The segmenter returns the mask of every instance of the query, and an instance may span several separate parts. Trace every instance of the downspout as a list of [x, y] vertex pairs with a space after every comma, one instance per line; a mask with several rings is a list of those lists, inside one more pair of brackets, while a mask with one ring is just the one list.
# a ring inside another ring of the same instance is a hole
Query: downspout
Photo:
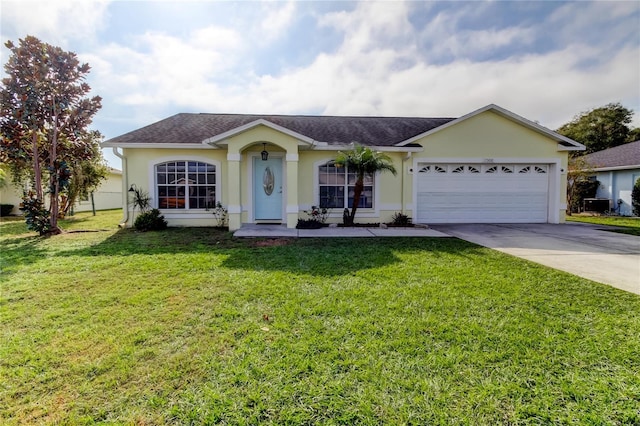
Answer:
[[[611, 184], [610, 191], [610, 209], [615, 202], [619, 196], [616, 196], [616, 188], [616, 183], [614, 173], [615, 172], [611, 171], [609, 173], [610, 186]], [[596, 192], [596, 196], [597, 198], [597, 194]]]
[[121, 228], [126, 228], [128, 221], [128, 179], [127, 158], [123, 154], [119, 153], [117, 147], [113, 147], [112, 150], [117, 157], [121, 159], [122, 163], [123, 181], [122, 179], [123, 189], [123, 217], [119, 226]]
[[412, 158], [412, 152], [407, 152], [407, 155], [402, 160], [401, 184], [401, 213], [405, 215], [405, 192], [404, 194], [405, 188], [404, 180], [405, 170], [405, 162]]

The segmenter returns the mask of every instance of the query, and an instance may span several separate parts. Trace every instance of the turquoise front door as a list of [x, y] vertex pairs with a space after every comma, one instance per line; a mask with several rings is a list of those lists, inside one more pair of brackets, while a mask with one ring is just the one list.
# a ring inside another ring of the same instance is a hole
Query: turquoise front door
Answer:
[[254, 209], [254, 217], [256, 221], [264, 220], [269, 221], [282, 221], [283, 206], [282, 199], [283, 190], [282, 187], [282, 158], [274, 158], [264, 161], [260, 158], [256, 157], [253, 162], [253, 167], [254, 175], [253, 179]]

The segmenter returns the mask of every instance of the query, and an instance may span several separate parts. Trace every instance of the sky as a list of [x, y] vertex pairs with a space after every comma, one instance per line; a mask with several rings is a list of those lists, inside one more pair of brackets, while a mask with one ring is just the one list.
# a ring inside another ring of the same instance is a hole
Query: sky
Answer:
[[[0, 0], [1, 62], [6, 63], [10, 51], [3, 44], [30, 35], [73, 52], [92, 67], [87, 79], [93, 94], [103, 97], [103, 106], [91, 125], [109, 139], [181, 112], [444, 117], [458, 117], [493, 103], [554, 130], [580, 113], [615, 101], [636, 112], [632, 127], [640, 127], [640, 1], [561, 2], [541, 1], [355, 2], [329, 1], [215, 1]], [[120, 168], [119, 159], [107, 148], [104, 156], [112, 167]]]

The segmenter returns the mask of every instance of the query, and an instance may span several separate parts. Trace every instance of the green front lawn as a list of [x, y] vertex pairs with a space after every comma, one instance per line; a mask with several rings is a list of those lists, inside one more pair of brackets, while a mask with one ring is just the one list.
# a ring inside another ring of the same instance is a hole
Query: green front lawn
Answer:
[[408, 238], [366, 239], [239, 240], [214, 229], [172, 229], [156, 234], [116, 229], [120, 211], [76, 215], [64, 228], [95, 230], [42, 239], [26, 232], [20, 222], [0, 222], [1, 265], [0, 322], [0, 423], [5, 424], [411, 424], [609, 424], [640, 424], [640, 297], [455, 239]]
[[610, 216], [592, 216], [582, 215], [578, 216], [574, 215], [575, 216], [567, 216], [565, 220], [569, 221], [596, 224], [597, 225], [602, 225], [613, 226], [617, 228], [608, 228], [605, 230], [633, 235], [640, 236], [640, 218], [634, 217]]

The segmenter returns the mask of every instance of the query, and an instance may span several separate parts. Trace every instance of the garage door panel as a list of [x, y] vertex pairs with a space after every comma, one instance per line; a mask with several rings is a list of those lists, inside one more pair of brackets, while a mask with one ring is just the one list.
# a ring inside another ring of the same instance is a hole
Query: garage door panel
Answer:
[[546, 193], [534, 193], [525, 195], [516, 193], [485, 193], [475, 192], [446, 193], [438, 192], [426, 193], [420, 194], [419, 201], [423, 200], [427, 201], [433, 206], [476, 206], [479, 208], [483, 206], [501, 205], [510, 206], [514, 208], [521, 207], [524, 209], [529, 208], [531, 203], [546, 203]]
[[[463, 177], [457, 176], [449, 178], [439, 176], [435, 178], [431, 177], [419, 179], [418, 186], [418, 192], [443, 192], [456, 191], [462, 188], [475, 191], [493, 191], [492, 188], [496, 188], [497, 191], [505, 192], [506, 191], [515, 192], [519, 190], [532, 190], [534, 191], [546, 186], [548, 180], [547, 176], [538, 177], [537, 176], [526, 179], [521, 176], [517, 178], [503, 175], [486, 177], [484, 176], [467, 176]], [[506, 183], [505, 179], [510, 179]]]
[[[455, 170], [468, 170], [468, 165], [448, 164], [450, 165], [438, 165], [439, 170], [446, 170], [446, 173], [417, 173], [417, 221], [424, 223], [508, 223], [547, 222], [548, 208], [548, 180], [547, 165], [529, 165], [525, 166], [499, 165], [485, 166], [482, 173], [451, 173]], [[427, 170], [434, 171], [433, 166]], [[525, 172], [514, 172], [525, 169]]]

